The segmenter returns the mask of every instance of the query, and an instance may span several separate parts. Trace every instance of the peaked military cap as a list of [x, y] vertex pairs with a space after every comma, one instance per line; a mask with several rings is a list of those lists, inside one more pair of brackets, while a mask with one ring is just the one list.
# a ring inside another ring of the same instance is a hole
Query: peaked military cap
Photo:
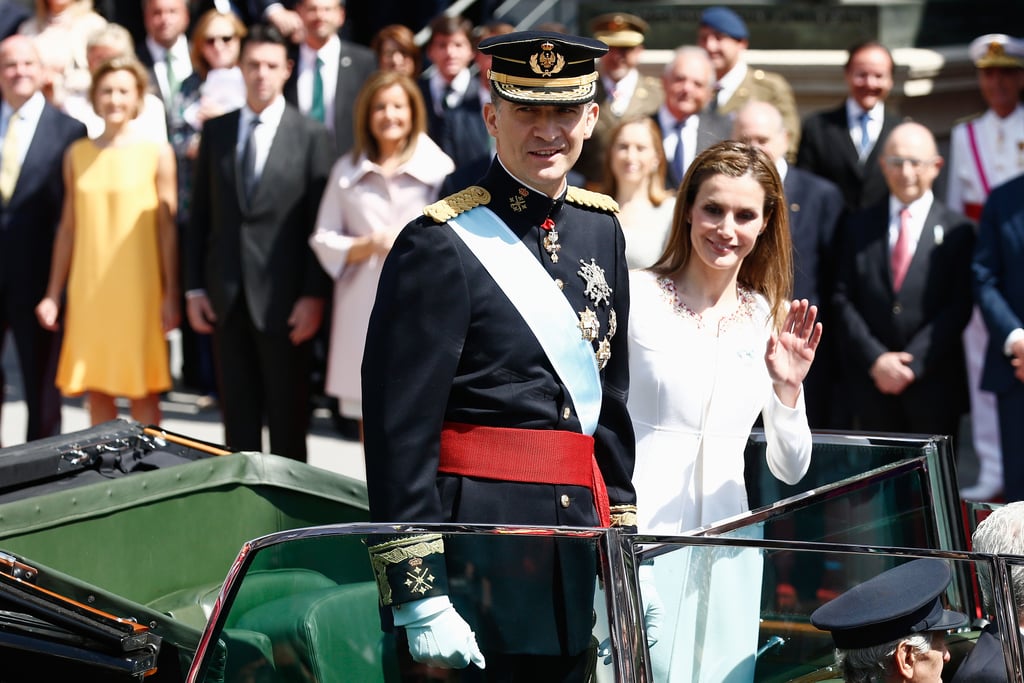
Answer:
[[952, 577], [952, 570], [946, 562], [935, 559], [917, 559], [895, 567], [851, 589], [814, 611], [810, 618], [813, 625], [820, 629], [830, 631], [837, 649], [857, 649], [880, 645], [919, 633], [948, 630], [962, 625], [969, 620], [965, 614], [944, 609], [940, 599]]
[[987, 34], [974, 39], [969, 46], [969, 56], [977, 68], [1024, 68], [1024, 41], [1004, 34]]
[[736, 40], [749, 40], [749, 33], [746, 24], [736, 12], [724, 6], [714, 6], [704, 10], [700, 17], [699, 24], [710, 28], [719, 33], [725, 34]]
[[487, 38], [479, 43], [478, 50], [493, 57], [489, 77], [495, 89], [502, 98], [513, 102], [531, 104], [579, 104], [590, 101], [595, 97], [597, 76], [595, 60], [607, 52], [609, 46], [595, 39], [568, 35], [552, 32], [523, 31]]
[[642, 45], [649, 26], [642, 18], [632, 14], [621, 12], [613, 12], [600, 15], [591, 20], [590, 25], [591, 32], [595, 38], [612, 47], [630, 48]]

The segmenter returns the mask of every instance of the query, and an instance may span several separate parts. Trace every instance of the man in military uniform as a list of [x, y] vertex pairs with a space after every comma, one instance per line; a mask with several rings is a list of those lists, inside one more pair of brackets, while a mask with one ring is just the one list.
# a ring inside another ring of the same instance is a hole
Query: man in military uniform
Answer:
[[845, 681], [867, 681], [941, 683], [941, 670], [951, 657], [945, 642], [945, 632], [968, 622], [966, 614], [944, 609], [941, 598], [952, 578], [951, 566], [941, 560], [928, 558], [910, 561], [882, 573], [854, 587], [814, 611], [810, 618], [813, 625], [822, 630], [830, 631], [836, 647], [836, 660]]
[[779, 74], [758, 69], [750, 69], [742, 57], [749, 45], [749, 34], [747, 26], [740, 16], [727, 7], [716, 6], [705, 9], [699, 21], [698, 44], [706, 50], [715, 68], [717, 80], [710, 107], [715, 112], [724, 115], [738, 111], [746, 102], [753, 100], [769, 102], [780, 111], [790, 136], [790, 145], [787, 155], [790, 161], [794, 160], [800, 136], [800, 122], [792, 89], [784, 77]]
[[597, 69], [600, 77], [597, 82], [595, 100], [601, 106], [601, 113], [592, 136], [585, 144], [575, 169], [585, 177], [588, 186], [598, 190], [604, 182], [604, 167], [608, 144], [613, 130], [622, 120], [655, 114], [664, 99], [661, 82], [655, 77], [641, 75], [637, 68], [644, 49], [644, 39], [649, 24], [637, 16], [622, 12], [614, 12], [595, 17], [589, 26], [594, 37], [609, 46], [609, 51], [599, 60]]
[[[634, 438], [625, 405], [628, 386], [626, 339], [628, 284], [623, 238], [610, 197], [568, 186], [565, 179], [597, 121], [595, 59], [608, 49], [600, 41], [544, 32], [522, 32], [488, 38], [478, 48], [491, 56], [492, 101], [483, 109], [488, 131], [496, 140], [496, 159], [479, 183], [432, 205], [400, 234], [384, 266], [369, 327], [362, 370], [366, 468], [371, 520], [382, 522], [431, 522], [576, 526], [635, 525]], [[369, 551], [381, 594], [383, 620], [394, 619], [401, 663], [404, 633], [413, 660], [458, 669], [471, 662], [499, 680], [582, 680], [593, 659], [591, 648], [596, 556], [588, 544], [536, 537], [499, 539], [509, 542], [481, 553], [481, 538], [418, 535], [369, 539]], [[471, 586], [488, 585], [486, 602]]]
[[[1002, 34], [987, 34], [971, 42], [969, 51], [977, 69], [979, 87], [988, 108], [985, 112], [955, 125], [951, 132], [950, 153], [950, 169], [946, 201], [953, 210], [963, 213], [976, 222], [980, 220], [982, 208], [991, 190], [1024, 172], [1024, 107], [1020, 102], [1024, 84], [1024, 42]], [[979, 475], [976, 484], [962, 490], [963, 497], [976, 500], [990, 500], [1000, 497], [1004, 491], [1003, 470], [995, 394], [979, 387], [988, 333], [977, 306], [963, 334], [971, 403], [971, 419], [973, 446], [979, 462]]]

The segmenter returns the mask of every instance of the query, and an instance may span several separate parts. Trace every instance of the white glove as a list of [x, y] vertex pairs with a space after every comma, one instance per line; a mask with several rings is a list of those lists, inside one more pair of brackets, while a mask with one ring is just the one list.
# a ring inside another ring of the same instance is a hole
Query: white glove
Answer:
[[472, 663], [481, 669], [485, 669], [485, 660], [477, 644], [475, 634], [467, 623], [454, 608], [446, 595], [411, 602], [393, 609], [396, 626], [405, 626], [411, 656], [415, 661], [431, 666], [446, 668], [464, 668]]

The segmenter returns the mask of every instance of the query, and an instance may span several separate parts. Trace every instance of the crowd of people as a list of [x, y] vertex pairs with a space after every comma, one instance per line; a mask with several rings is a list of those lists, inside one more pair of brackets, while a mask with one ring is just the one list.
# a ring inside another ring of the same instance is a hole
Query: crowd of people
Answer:
[[[495, 140], [482, 113], [491, 100], [490, 57], [479, 42], [513, 31], [509, 25], [440, 14], [429, 20], [429, 39], [421, 51], [409, 25], [385, 24], [357, 42], [345, 39], [346, 7], [338, 0], [232, 3], [143, 0], [137, 13], [87, 0], [38, 0], [32, 13], [20, 3], [4, 2], [5, 29], [2, 134], [5, 183], [21, 164], [46, 181], [35, 192], [25, 179], [4, 198], [4, 225], [50, 224], [53, 240], [6, 229], [11, 274], [32, 265], [34, 287], [4, 285], [4, 326], [14, 333], [29, 411], [29, 440], [59, 432], [59, 394], [87, 394], [94, 422], [114, 416], [113, 397], [128, 397], [139, 420], [158, 422], [157, 396], [171, 385], [160, 335], [181, 323], [184, 384], [221, 405], [230, 446], [260, 449], [259, 426], [270, 425], [273, 450], [301, 458], [308, 416], [311, 364], [325, 365], [325, 389], [346, 417], [361, 420], [359, 371], [367, 322], [381, 266], [401, 228], [427, 203], [478, 182], [494, 159]], [[838, 107], [798, 120], [792, 89], [780, 75], [747, 66], [748, 26], [728, 7], [703, 12], [692, 44], [677, 47], [658, 79], [638, 71], [648, 24], [630, 13], [614, 12], [594, 18], [588, 28], [609, 50], [596, 63], [595, 98], [601, 113], [568, 177], [572, 184], [607, 193], [618, 202], [629, 267], [664, 274], [680, 205], [675, 195], [696, 158], [717, 142], [734, 139], [765, 151], [783, 183], [793, 276], [788, 297], [811, 302], [827, 329], [800, 394], [811, 426], [958, 435], [961, 418], [968, 412], [981, 475], [964, 494], [977, 499], [1024, 498], [1024, 474], [1012, 463], [1004, 475], [1002, 442], [1020, 442], [1011, 414], [1017, 397], [1013, 356], [1020, 335], [1008, 298], [1016, 287], [991, 259], [1006, 256], [1006, 245], [977, 230], [988, 193], [1024, 170], [1023, 51], [1019, 40], [993, 33], [970, 46], [987, 112], [953, 127], [948, 161], [940, 157], [932, 133], [886, 109], [895, 64], [887, 47], [872, 40], [851, 48], [843, 72], [849, 96]], [[146, 330], [90, 345], [86, 320], [124, 308], [153, 316]], [[111, 77], [136, 79], [139, 102], [110, 105], [96, 98], [99, 67], [128, 62]], [[284, 52], [283, 64], [246, 63], [244, 47], [271, 42]], [[154, 169], [144, 191], [117, 169]], [[144, 164], [122, 149], [149, 142], [155, 156]], [[224, 126], [219, 142], [201, 143], [206, 125]], [[94, 204], [101, 175], [110, 195], [103, 207]], [[33, 133], [53, 147], [46, 159], [32, 144]], [[947, 173], [945, 199], [932, 190], [942, 169]], [[296, 139], [279, 133], [302, 128]]]
[[[722, 6], [704, 10], [691, 45], [677, 47], [658, 79], [638, 70], [647, 24], [619, 11], [594, 18], [587, 39], [550, 25], [529, 31], [437, 13], [422, 53], [407, 25], [381, 25], [363, 45], [342, 38], [347, 9], [340, 0], [235, 3], [141, 0], [141, 36], [87, 0], [38, 0], [0, 43], [0, 331], [12, 330], [25, 383], [29, 441], [60, 432], [60, 395], [85, 395], [94, 424], [117, 416], [116, 397], [128, 398], [136, 420], [159, 423], [159, 395], [171, 387], [165, 332], [182, 327], [186, 384], [218, 401], [229, 448], [262, 451], [265, 425], [273, 453], [305, 461], [316, 344], [325, 345], [326, 389], [365, 440], [370, 517], [382, 521], [628, 526], [654, 533], [685, 531], [746, 510], [742, 453], [751, 425], [763, 418], [770, 471], [791, 484], [808, 469], [812, 426], [956, 435], [968, 409], [982, 475], [965, 497], [1024, 499], [1024, 467], [1012, 457], [1024, 436], [1024, 281], [1019, 273], [1024, 174], [1024, 42], [1001, 34], [982, 35], [970, 46], [987, 112], [954, 127], [948, 164], [929, 129], [886, 110], [895, 64], [887, 47], [873, 40], [851, 47], [843, 71], [849, 95], [837, 108], [798, 120], [793, 92], [782, 76], [746, 65], [750, 34], [740, 15]], [[431, 665], [491, 667], [519, 677], [557, 670], [567, 681], [581, 677], [589, 662], [594, 557], [557, 543], [530, 554], [531, 572], [511, 572], [517, 557], [478, 559], [478, 549], [415, 533], [369, 543], [383, 604], [406, 637], [411, 659]], [[466, 561], [496, 586], [533, 577], [528, 599], [494, 606], [503, 617], [477, 624], [446, 579], [468, 569]], [[933, 190], [942, 169], [949, 173], [945, 203]], [[0, 15], [17, 18], [18, 4], [7, 2]]]

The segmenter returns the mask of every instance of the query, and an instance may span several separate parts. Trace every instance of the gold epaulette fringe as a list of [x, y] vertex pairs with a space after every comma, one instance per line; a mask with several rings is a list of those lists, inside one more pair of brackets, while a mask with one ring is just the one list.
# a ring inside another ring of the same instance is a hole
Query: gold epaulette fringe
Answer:
[[609, 213], [616, 213], [620, 210], [616, 201], [608, 195], [573, 186], [569, 186], [566, 195], [566, 201], [578, 205], [596, 209]]
[[462, 213], [478, 206], [485, 205], [490, 202], [491, 196], [487, 190], [478, 186], [471, 186], [427, 206], [423, 210], [423, 214], [438, 223], [444, 223]]

